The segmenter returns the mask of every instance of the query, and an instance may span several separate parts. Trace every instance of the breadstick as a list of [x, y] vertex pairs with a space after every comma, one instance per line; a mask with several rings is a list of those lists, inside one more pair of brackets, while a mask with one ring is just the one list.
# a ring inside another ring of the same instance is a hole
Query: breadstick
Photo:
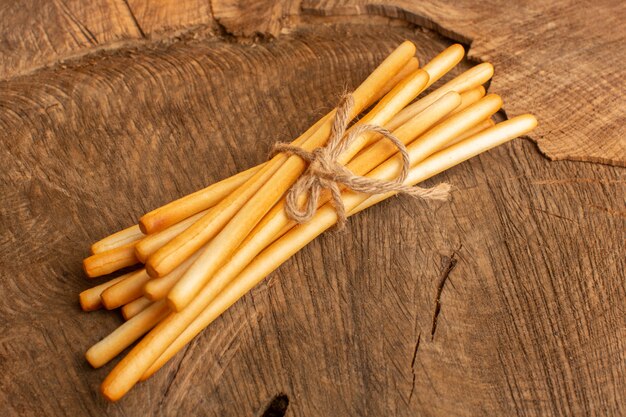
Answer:
[[[151, 234], [164, 229], [190, 216], [213, 206], [245, 182], [265, 164], [261, 164], [248, 170], [198, 191], [167, 204], [146, 214], [140, 219], [139, 224], [142, 230]], [[369, 99], [368, 105], [372, 104], [387, 93], [399, 82], [420, 67], [417, 57], [412, 57], [397, 74], [390, 79], [378, 92]]]
[[[166, 349], [142, 376], [140, 380], [145, 380], [160, 368], [183, 347], [227, 309], [291, 256], [324, 231], [337, 222], [336, 211], [328, 204], [317, 212], [313, 221], [295, 227], [265, 250], [233, 281], [211, 302], [198, 315], [172, 343], [168, 343]], [[536, 119], [531, 115], [523, 115], [501, 123], [459, 143], [436, 153], [411, 169], [405, 184], [414, 185], [479, 154], [528, 132], [536, 127]], [[396, 194], [392, 193], [376, 195], [366, 198], [356, 193], [346, 192], [344, 199], [345, 207], [353, 206], [348, 215], [354, 214], [378, 202]], [[102, 388], [104, 392], [113, 392], [119, 382], [112, 378], [107, 378]], [[174, 323], [174, 318], [182, 313], [176, 313], [170, 319], [170, 323]], [[200, 303], [200, 295], [192, 304]]]
[[79, 300], [81, 307], [84, 311], [93, 311], [98, 309], [102, 307], [101, 297], [101, 293], [108, 288], [123, 280], [127, 277], [133, 274], [133, 272], [121, 276], [116, 278], [115, 278], [96, 286], [83, 291], [79, 295]]
[[145, 236], [141, 231], [138, 225], [134, 225], [127, 228], [106, 237], [92, 244], [90, 249], [92, 254], [96, 254], [120, 247], [133, 242], [137, 242]]
[[102, 303], [107, 310], [115, 309], [136, 299], [143, 295], [143, 287], [150, 278], [145, 269], [141, 269], [130, 274], [124, 279], [103, 291], [101, 295]]
[[124, 323], [111, 333], [99, 342], [94, 345], [87, 351], [85, 356], [88, 361], [94, 368], [98, 368], [104, 365], [131, 344], [151, 329], [169, 313], [168, 305], [163, 301], [159, 301], [151, 305], [129, 320]]
[[485, 96], [486, 92], [485, 88], [481, 85], [480, 86], [472, 88], [461, 93], [461, 103], [451, 114], [446, 117], [448, 117], [461, 111], [479, 100]]
[[429, 75], [430, 79], [426, 87], [429, 87], [437, 81], [459, 63], [463, 58], [465, 54], [465, 51], [463, 46], [459, 44], [453, 44], [437, 55], [426, 64], [423, 68]]
[[[257, 254], [272, 242], [278, 232], [289, 224], [293, 226], [293, 222], [287, 218], [284, 208], [284, 200], [281, 200], [265, 217], [232, 256], [230, 260], [211, 278], [203, 288], [203, 292], [207, 298], [217, 295], [233, 277], [237, 275]], [[429, 130], [407, 147], [412, 163], [417, 163], [429, 155], [446, 147], [454, 139], [497, 111], [502, 103], [498, 96], [490, 95]], [[426, 130], [461, 102], [458, 93], [449, 92], [421, 113], [393, 133], [406, 144]], [[394, 153], [396, 149], [387, 141], [383, 140], [372, 146], [349, 163], [346, 167], [358, 175], [366, 174]], [[328, 192], [319, 201], [320, 205], [329, 200]], [[401, 162], [398, 155], [394, 162], [399, 166]]]
[[139, 226], [145, 234], [150, 234], [158, 232], [191, 216], [212, 207], [248, 180], [261, 169], [261, 166], [256, 166], [225, 179], [193, 193], [173, 201], [150, 212], [142, 216], [139, 221]]
[[[200, 220], [160, 249], [147, 260], [146, 267], [151, 276], [158, 277], [166, 275], [212, 238], [218, 234], [227, 223], [232, 223], [234, 217], [253, 197], [261, 187], [265, 186], [269, 179], [276, 177], [275, 173], [280, 172], [282, 178], [285, 172], [297, 173], [292, 166], [294, 158], [288, 158], [284, 155], [280, 154], [275, 156], [271, 161], [248, 182], [212, 209]], [[360, 113], [371, 101], [378, 92], [411, 58], [415, 51], [414, 45], [409, 42], [404, 42], [358, 87], [352, 95], [354, 100], [353, 117]], [[335, 110], [333, 110], [313, 127], [294, 142], [299, 146], [306, 146], [310, 149], [323, 145], [328, 138], [330, 131]], [[278, 193], [278, 188], [272, 187], [273, 191], [270, 196]], [[290, 160], [286, 168], [281, 167]], [[397, 85], [392, 91], [399, 90]]]
[[83, 260], [83, 268], [86, 274], [90, 278], [97, 277], [111, 273], [123, 268], [137, 264], [139, 261], [135, 254], [135, 242], [131, 242], [121, 246], [91, 255]]
[[451, 146], [479, 133], [495, 125], [495, 122], [490, 118], [485, 120], [484, 120], [457, 137], [450, 142], [449, 142], [447, 146]]
[[462, 93], [482, 85], [486, 82], [493, 76], [494, 70], [493, 65], [489, 63], [483, 63], [471, 68], [453, 79], [429, 94], [425, 97], [408, 106], [398, 114], [397, 123], [403, 124], [413, 115], [418, 113], [427, 107], [443, 95], [450, 91], [454, 91]]
[[186, 260], [172, 271], [163, 277], [152, 279], [145, 284], [143, 290], [145, 297], [154, 301], [162, 299], [166, 297], [168, 293], [174, 285], [187, 270], [200, 254], [200, 251], [197, 251]]
[[207, 213], [207, 209], [185, 219], [158, 232], [148, 235], [135, 245], [135, 252], [137, 257], [141, 262], [145, 263], [150, 256], [174, 238], [186, 230]]
[[376, 94], [371, 98], [371, 104], [376, 102], [390, 91], [399, 83], [419, 68], [419, 61], [417, 57], [412, 57], [398, 73], [386, 83], [384, 87]]
[[135, 316], [139, 313], [147, 308], [148, 306], [152, 304], [152, 301], [142, 296], [122, 306], [120, 310], [125, 320], [128, 320]]
[[[242, 208], [214, 238], [196, 261], [173, 287], [167, 298], [171, 308], [178, 312], [184, 308], [217, 270], [241, 243], [254, 227], [274, 205], [305, 170], [307, 164], [297, 156], [291, 156]], [[365, 124], [384, 125], [424, 89], [428, 81], [428, 73], [418, 69], [389, 93], [365, 116], [356, 123]], [[342, 155], [338, 158], [338, 162], [344, 164], [363, 148], [373, 136], [366, 133], [356, 138]], [[324, 143], [308, 141], [301, 146], [309, 152]], [[359, 88], [353, 94], [355, 103], [364, 101], [359, 97]], [[361, 108], [352, 108], [352, 117], [360, 113]]]

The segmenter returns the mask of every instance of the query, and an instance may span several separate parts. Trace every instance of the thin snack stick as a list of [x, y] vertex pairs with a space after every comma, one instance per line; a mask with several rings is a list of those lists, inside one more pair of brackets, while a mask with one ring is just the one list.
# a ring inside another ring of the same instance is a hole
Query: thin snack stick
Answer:
[[148, 235], [135, 245], [135, 252], [137, 257], [141, 262], [145, 263], [149, 257], [166, 244], [181, 233], [185, 231], [206, 214], [208, 210], [205, 210], [168, 227], [158, 232]]
[[[219, 232], [223, 227], [254, 194], [280, 167], [287, 159], [285, 155], [278, 154], [267, 163], [253, 177], [211, 209], [193, 224], [161, 247], [146, 260], [146, 267], [150, 275], [156, 278], [165, 276]], [[328, 124], [329, 117], [325, 116], [298, 138], [294, 143], [300, 143], [321, 131], [322, 127]]]
[[[194, 214], [204, 210], [214, 205], [241, 185], [266, 164], [263, 163], [246, 171], [184, 197], [152, 211], [141, 218], [139, 224], [146, 233], [154, 233], [172, 225]], [[398, 72], [375, 94], [369, 98], [367, 106], [371, 105], [387, 93], [399, 82], [419, 67], [419, 60], [415, 57], [411, 57], [402, 69]], [[407, 44], [402, 44], [405, 49]], [[293, 143], [300, 146], [300, 143]]]
[[152, 301], [144, 297], [140, 297], [135, 300], [122, 306], [120, 310], [125, 320], [128, 320], [135, 316], [142, 311], [152, 304]]
[[461, 103], [450, 115], [446, 116], [449, 117], [463, 110], [478, 101], [485, 96], [486, 92], [485, 88], [481, 84], [480, 86], [467, 90], [461, 93]]
[[261, 164], [218, 182], [198, 191], [175, 200], [148, 213], [142, 216], [139, 221], [139, 226], [144, 233], [149, 234], [156, 233], [193, 215], [212, 207], [248, 180], [262, 168]]
[[[281, 200], [257, 226], [232, 256], [230, 260], [211, 278], [203, 288], [203, 292], [207, 298], [217, 295], [256, 255], [274, 240], [278, 231], [294, 223], [287, 218], [284, 208], [284, 200]], [[431, 154], [444, 148], [454, 139], [497, 111], [503, 102], [497, 95], [490, 95], [454, 116], [437, 125], [408, 145], [407, 149], [413, 164], [422, 160]], [[449, 92], [413, 119], [394, 132], [401, 141], [408, 142], [446, 115], [452, 107], [445, 107], [446, 98], [457, 106], [461, 99], [457, 93]], [[387, 141], [379, 141], [380, 146], [373, 146], [350, 162], [347, 167], [358, 175], [366, 174], [394, 153], [396, 149]], [[329, 193], [321, 195], [318, 205], [322, 204], [329, 200]], [[385, 163], [402, 164], [397, 154], [394, 161]], [[385, 157], [377, 160], [378, 154]], [[411, 131], [415, 136], [411, 137]]]
[[469, 69], [429, 94], [425, 97], [408, 106], [398, 114], [397, 123], [403, 124], [409, 118], [413, 115], [420, 112], [449, 91], [455, 91], [458, 93], [462, 93], [482, 85], [486, 82], [493, 76], [494, 70], [493, 65], [489, 63], [483, 63]]
[[370, 101], [372, 105], [394, 88], [398, 83], [402, 82], [405, 78], [409, 76], [419, 68], [419, 61], [417, 57], [412, 57], [398, 73], [386, 83], [384, 87], [381, 88], [379, 92], [372, 97]]
[[171, 289], [180, 278], [200, 255], [200, 251], [197, 251], [181, 264], [168, 274], [163, 277], [152, 279], [145, 284], [143, 290], [145, 296], [151, 300], [156, 301], [165, 298]]
[[493, 127], [496, 123], [490, 118], [485, 120], [484, 120], [468, 130], [450, 142], [449, 142], [447, 146], [451, 146], [479, 133], [489, 128]]
[[430, 79], [426, 87], [429, 87], [437, 81], [459, 63], [463, 58], [465, 54], [465, 51], [462, 45], [458, 44], [453, 44], [431, 59], [423, 68], [429, 75]]
[[90, 249], [92, 254], [96, 254], [120, 247], [133, 242], [136, 242], [144, 237], [144, 235], [141, 231], [138, 225], [134, 225], [106, 237], [92, 244]]
[[[457, 113], [478, 101], [485, 95], [485, 89], [483, 86], [479, 86], [461, 94], [461, 103], [451, 112], [440, 121], [445, 120], [452, 115]], [[413, 112], [402, 115], [398, 114], [385, 125], [385, 128], [390, 131], [394, 131], [395, 130], [404, 124], [408, 123], [407, 121], [425, 110], [421, 110], [412, 114]], [[364, 149], [356, 155], [357, 157], [368, 150], [371, 146]], [[413, 110], [419, 110], [416, 106]], [[405, 123], [400, 123], [403, 119]], [[452, 91], [446, 94], [453, 93]], [[406, 117], [410, 115], [409, 119]]]
[[[263, 216], [270, 210], [302, 173], [306, 167], [306, 162], [296, 156], [291, 156], [271, 178], [241, 209], [209, 244], [200, 256], [175, 285], [168, 295], [167, 299], [173, 309], [179, 311], [186, 306], [200, 289], [241, 243]], [[418, 69], [415, 73], [399, 84], [378, 103], [368, 114], [358, 121], [356, 125], [363, 124], [384, 125], [422, 91], [428, 80], [428, 73]], [[337, 162], [344, 164], [363, 148], [374, 135], [369, 132], [357, 137], [339, 157]], [[323, 144], [307, 141], [302, 147], [309, 151]], [[361, 109], [357, 107], [350, 110], [352, 117], [360, 113]], [[358, 88], [352, 96], [357, 97]]]
[[142, 226], [138, 224], [113, 234], [95, 243], [91, 247], [92, 254], [115, 248], [127, 243], [136, 242], [145, 237], [142, 229], [151, 234], [155, 233], [181, 221], [192, 215], [211, 207], [251, 177], [262, 166], [257, 166], [220, 181], [194, 193], [190, 194], [145, 214], [142, 218], [145, 222]]
[[[456, 44], [446, 49], [436, 56], [428, 63], [422, 69], [427, 72], [429, 76], [429, 80], [425, 88], [427, 88], [440, 79], [457, 65], [463, 59], [464, 50], [461, 45]], [[396, 115], [385, 126], [388, 130], [393, 131], [421, 112], [427, 107], [443, 96], [444, 94], [437, 93], [437, 97], [433, 99], [429, 99], [429, 104], [422, 106], [416, 106], [413, 104], [406, 107]], [[424, 98], [417, 101], [422, 102]], [[428, 93], [429, 96], [434, 93]]]
[[119, 282], [123, 280], [127, 277], [133, 274], [133, 272], [121, 276], [116, 278], [115, 278], [96, 286], [83, 291], [79, 295], [79, 300], [81, 307], [84, 311], [93, 311], [98, 309], [102, 307], [101, 297], [101, 293], [108, 288]]
[[[232, 282], [211, 302], [202, 311], [167, 348], [142, 376], [140, 380], [145, 380], [153, 374], [190, 341], [232, 305], [291, 256], [324, 231], [337, 222], [336, 211], [329, 205], [325, 205], [322, 211], [318, 211], [311, 222], [297, 226], [265, 250]], [[501, 123], [455, 145], [433, 155], [411, 169], [405, 184], [414, 185], [479, 154], [528, 132], [536, 126], [536, 119], [530, 115], [523, 115]], [[365, 199], [359, 194], [348, 192], [343, 203], [354, 207], [348, 214], [352, 215], [378, 202], [395, 195], [395, 193], [375, 195]], [[102, 388], [103, 392], [112, 392], [118, 381], [107, 378]]]
[[143, 287], [150, 278], [145, 269], [141, 269], [131, 274], [124, 279], [103, 291], [101, 295], [102, 303], [107, 310], [115, 309], [136, 299], [143, 295]]
[[[261, 187], [265, 187], [270, 179], [267, 175], [262, 178], [252, 179], [241, 187], [242, 191], [246, 195], [241, 198], [233, 194], [224, 200], [190, 228], [159, 250], [147, 260], [146, 266], [150, 274], [156, 278], [167, 274], [217, 234], [226, 224], [230, 224], [235, 216], [253, 197]], [[411, 42], [403, 42], [352, 94], [354, 101], [352, 118], [360, 113], [370, 102], [372, 98], [410, 59], [416, 50]], [[295, 142], [310, 149], [323, 145], [328, 138], [330, 132], [335, 110], [332, 110], [324, 119], [318, 129], [310, 129]], [[272, 168], [270, 172], [272, 178], [276, 178], [279, 171], [281, 178], [286, 171], [295, 173], [293, 165], [294, 158], [288, 158], [282, 154], [278, 154], [270, 161]], [[275, 195], [279, 191], [275, 187], [270, 195]], [[394, 96], [399, 94], [397, 85], [394, 90]], [[375, 107], [376, 112], [380, 112], [379, 105]], [[218, 206], [223, 206], [218, 210]]]
[[169, 313], [169, 309], [164, 300], [153, 304], [129, 320], [124, 323], [103, 339], [94, 345], [87, 351], [85, 356], [88, 361], [94, 368], [98, 368], [104, 365], [131, 344], [151, 329]]
[[86, 274], [90, 278], [97, 277], [111, 273], [123, 268], [137, 264], [139, 261], [135, 254], [135, 242], [131, 242], [119, 247], [114, 248], [109, 250], [97, 253], [88, 257], [83, 260], [83, 268]]
[[[146, 262], [149, 257], [179, 234], [186, 230], [203, 215], [199, 213], [160, 232], [154, 234], [148, 235], [135, 245], [136, 257], [142, 262]], [[476, 100], [484, 95], [484, 88], [481, 86], [460, 95], [462, 100], [460, 106], [466, 107], [476, 101]], [[395, 122], [396, 118], [395, 116], [385, 127], [390, 130], [394, 130], [401, 126]], [[458, 107], [453, 111], [458, 112]], [[407, 64], [407, 67], [412, 67], [411, 65]]]

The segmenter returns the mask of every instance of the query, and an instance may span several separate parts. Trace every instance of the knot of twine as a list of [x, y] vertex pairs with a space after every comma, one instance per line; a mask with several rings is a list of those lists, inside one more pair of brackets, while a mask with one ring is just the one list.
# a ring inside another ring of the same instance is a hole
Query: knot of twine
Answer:
[[[380, 194], [390, 192], [396, 192], [427, 200], [444, 200], [448, 198], [450, 186], [445, 182], [431, 188], [403, 185], [410, 168], [409, 154], [404, 144], [388, 130], [380, 126], [364, 124], [356, 124], [346, 133], [350, 120], [350, 115], [353, 105], [353, 97], [349, 94], [343, 96], [337, 108], [329, 139], [325, 147], [319, 147], [310, 152], [300, 147], [283, 142], [276, 142], [273, 147], [273, 153], [283, 153], [297, 156], [309, 163], [308, 168], [291, 187], [286, 195], [285, 210], [288, 217], [298, 223], [304, 223], [311, 219], [317, 210], [321, 189], [326, 188], [331, 192], [331, 201], [337, 213], [339, 230], [344, 228], [347, 216], [341, 195], [340, 184], [356, 192], [371, 194]], [[356, 175], [337, 161], [338, 157], [364, 132], [376, 132], [389, 140], [397, 147], [402, 158], [402, 170], [394, 181], [378, 180]], [[301, 208], [298, 199], [302, 195], [307, 197], [306, 204]]]

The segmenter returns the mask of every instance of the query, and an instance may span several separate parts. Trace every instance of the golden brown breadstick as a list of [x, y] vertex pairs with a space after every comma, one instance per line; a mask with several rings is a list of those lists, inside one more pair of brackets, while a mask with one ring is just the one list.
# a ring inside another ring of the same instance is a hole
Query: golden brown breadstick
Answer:
[[124, 279], [103, 291], [101, 295], [102, 303], [106, 309], [112, 309], [120, 307], [142, 296], [143, 294], [143, 288], [145, 284], [150, 278], [145, 269], [141, 269], [129, 275]]
[[101, 296], [103, 291], [121, 281], [132, 274], [132, 272], [115, 278], [96, 286], [83, 291], [79, 295], [79, 300], [81, 307], [84, 311], [91, 311], [96, 310], [102, 307]]
[[148, 306], [152, 304], [152, 301], [142, 296], [122, 306], [120, 310], [125, 320], [128, 320], [135, 316], [139, 313], [147, 308]]
[[131, 242], [118, 247], [94, 254], [88, 257], [83, 260], [83, 268], [87, 276], [91, 278], [97, 277], [111, 273], [123, 268], [137, 264], [139, 261], [135, 254], [135, 242]]

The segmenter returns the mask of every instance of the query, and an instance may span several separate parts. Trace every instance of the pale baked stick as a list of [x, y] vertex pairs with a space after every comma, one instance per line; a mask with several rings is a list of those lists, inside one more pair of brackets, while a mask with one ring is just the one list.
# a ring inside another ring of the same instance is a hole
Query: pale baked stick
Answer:
[[461, 103], [450, 115], [446, 116], [449, 117], [463, 110], [474, 103], [478, 101], [485, 96], [486, 92], [485, 88], [481, 84], [479, 86], [472, 88], [461, 93]]
[[92, 254], [96, 254], [120, 247], [130, 243], [136, 242], [145, 236], [141, 231], [138, 225], [134, 225], [106, 237], [92, 244], [90, 248]]
[[[114, 400], [118, 398], [130, 389], [140, 376], [139, 372], [147, 370], [162, 352], [166, 350], [169, 346], [205, 308], [211, 301], [213, 294], [209, 294], [210, 290], [206, 292], [204, 287], [196, 298], [181, 312], [171, 314], [152, 331], [122, 360], [105, 380], [102, 386], [102, 391], [105, 397]], [[468, 126], [470, 122], [464, 121], [470, 116], [476, 117], [485, 115], [484, 109], [494, 112], [499, 108], [499, 104], [493, 109], [493, 104], [502, 103], [497, 96], [492, 95], [484, 98], [483, 103], [479, 102], [460, 113], [445, 126], [438, 128], [442, 135], [447, 132], [454, 130], [452, 124], [461, 122]], [[367, 176], [388, 181], [398, 175], [402, 165], [401, 159], [393, 156]], [[412, 160], [420, 160], [420, 155], [429, 152], [430, 140], [425, 139], [411, 144], [407, 148]], [[317, 214], [312, 222], [295, 227], [270, 246], [271, 248], [289, 236], [289, 240], [295, 239], [293, 231], [309, 225], [318, 223]], [[366, 199], [367, 195], [352, 193], [345, 193], [349, 196], [354, 195], [361, 200], [355, 200], [345, 206], [349, 210]], [[272, 252], [280, 262], [284, 262], [283, 254]], [[333, 210], [334, 218], [332, 223], [327, 226], [322, 222], [322, 227], [330, 227], [336, 220], [336, 214]], [[326, 213], [330, 205], [326, 204], [318, 213], [322, 212]], [[250, 266], [256, 263], [256, 258], [244, 271], [249, 270]], [[313, 238], [324, 230], [320, 230]], [[231, 287], [232, 282], [224, 291]], [[281, 243], [281, 249], [286, 246]], [[266, 262], [272, 262], [270, 257]], [[277, 267], [280, 263], [273, 266]]]
[[[148, 259], [146, 266], [151, 276], [158, 277], [166, 275], [212, 238], [218, 235], [223, 235], [222, 230], [226, 224], [240, 223], [232, 220], [241, 210], [245, 206], [249, 209], [254, 198], [260, 189], [268, 186], [268, 180], [272, 185], [272, 192], [266, 195], [269, 200], [280, 191], [272, 179], [280, 177], [287, 181], [296, 173], [297, 165], [294, 169], [294, 157], [289, 158], [282, 154], [278, 154], [254, 177], [232, 194], [212, 209], [192, 226], [160, 249]], [[411, 58], [415, 51], [414, 45], [408, 41], [398, 47], [352, 94], [354, 104], [352, 110], [351, 118], [357, 115], [367, 106], [378, 92]], [[295, 142], [300, 146], [310, 149], [323, 145], [328, 138], [331, 128], [335, 111], [333, 110], [318, 123], [319, 127], [315, 129], [310, 129]], [[395, 91], [394, 96], [398, 96], [398, 85], [391, 91]], [[385, 102], [384, 97], [375, 109]], [[268, 199], [263, 205], [270, 204]], [[407, 82], [403, 80], [402, 85]], [[250, 218], [249, 223], [254, 219]]]
[[[242, 185], [268, 163], [265, 163], [237, 175], [165, 205], [145, 215], [140, 219], [139, 224], [142, 230], [147, 233], [154, 233], [164, 229], [194, 214], [213, 206], [237, 188]], [[364, 97], [366, 107], [372, 104], [389, 91], [400, 81], [419, 67], [419, 61], [414, 57], [407, 57], [408, 53], [415, 54], [415, 47], [409, 42], [405, 42], [398, 49], [396, 55], [402, 54], [403, 62], [399, 65], [387, 65], [385, 69], [388, 73], [385, 84], [369, 95]], [[307, 138], [303, 135], [293, 143], [299, 146]], [[232, 188], [227, 189], [226, 185]]]
[[168, 314], [169, 309], [164, 300], [151, 305], [121, 325], [110, 334], [90, 348], [86, 353], [86, 358], [91, 365], [95, 368], [101, 367], [116, 356], [126, 348], [152, 328]]
[[384, 87], [380, 89], [381, 90], [370, 99], [371, 104], [370, 105], [375, 103], [395, 87], [399, 83], [418, 69], [419, 69], [419, 61], [417, 57], [412, 57], [398, 73], [386, 83]]
[[101, 284], [83, 291], [79, 295], [79, 300], [81, 307], [84, 311], [93, 311], [98, 309], [102, 307], [101, 296], [102, 292], [108, 288], [123, 280], [127, 277], [133, 274], [132, 272], [110, 280]]
[[493, 65], [489, 63], [482, 63], [469, 69], [421, 99], [409, 105], [399, 113], [396, 122], [400, 124], [404, 124], [413, 115], [418, 113], [449, 91], [455, 91], [458, 93], [462, 93], [482, 85], [489, 80], [493, 76], [494, 70]]
[[447, 147], [451, 146], [479, 133], [489, 128], [493, 127], [496, 123], [490, 118], [485, 120], [484, 120], [472, 128], [469, 129], [465, 132], [450, 142], [448, 143]]
[[212, 207], [248, 180], [262, 168], [261, 164], [239, 173], [186, 196], [180, 198], [147, 213], [142, 216], [139, 221], [139, 227], [146, 234], [156, 233], [193, 215]]
[[147, 308], [148, 306], [152, 304], [152, 301], [142, 296], [122, 306], [120, 310], [125, 320], [128, 320], [135, 316], [139, 313]]
[[143, 291], [146, 298], [155, 301], [165, 298], [171, 289], [184, 273], [199, 256], [201, 251], [197, 251], [175, 269], [163, 277], [151, 279], [144, 286]]
[[145, 269], [141, 269], [130, 274], [124, 279], [103, 291], [101, 295], [102, 303], [107, 310], [115, 309], [136, 299], [143, 295], [143, 288], [145, 284], [150, 278]]
[[136, 256], [141, 262], [145, 263], [149, 257], [166, 244], [181, 233], [185, 231], [206, 214], [208, 210], [205, 210], [168, 227], [158, 232], [148, 235], [136, 244], [135, 249]]
[[[167, 296], [169, 304], [174, 310], [179, 311], [185, 307], [210, 278], [235, 250], [263, 217], [280, 199], [287, 190], [305, 170], [307, 163], [297, 156], [291, 156], [276, 172], [250, 199], [211, 241], [201, 255], [174, 286]], [[385, 96], [370, 112], [357, 122], [355, 126], [365, 124], [384, 125], [422, 91], [428, 80], [428, 74], [421, 70], [417, 70]], [[344, 164], [363, 148], [375, 134], [368, 132], [357, 137], [338, 158], [337, 163]], [[310, 151], [324, 144], [320, 142], [308, 141], [301, 148]], [[355, 107], [352, 111], [352, 117], [362, 110]], [[151, 258], [147, 264], [148, 268], [156, 266], [151, 264]], [[351, 95], [358, 98], [358, 89]]]
[[102, 276], [116, 271], [123, 268], [135, 265], [135, 264], [140, 263], [135, 254], [135, 246], [136, 242], [131, 242], [121, 246], [91, 255], [83, 260], [83, 268], [87, 276], [91, 278]]
[[[201, 293], [183, 312], [170, 315], [166, 320], [153, 330], [154, 334], [137, 350], [143, 353], [149, 353], [153, 355], [142, 362], [152, 363], [140, 379], [146, 379], [159, 369], [182, 348], [233, 304], [290, 257], [324, 231], [333, 226], [337, 220], [337, 213], [329, 203], [316, 213], [312, 221], [295, 227], [267, 248], [248, 265], [237, 278], [230, 283], [213, 301], [203, 306]], [[530, 131], [536, 126], [536, 119], [531, 115], [524, 115], [510, 119], [432, 155], [411, 169], [404, 184], [415, 185], [468, 159]], [[343, 200], [350, 216], [396, 194], [391, 193], [369, 196], [348, 191], [343, 194]], [[119, 379], [127, 376], [126, 369], [108, 376], [101, 387], [105, 395], [117, 394], [120, 387], [125, 387], [125, 381]], [[176, 325], [186, 328], [173, 342], [169, 341], [164, 338], [173, 335], [164, 330], [179, 330]], [[394, 171], [388, 167], [380, 170], [380, 179], [391, 179]], [[153, 363], [152, 359], [163, 346], [168, 347]], [[197, 311], [201, 312], [188, 325], [184, 319], [194, 315]], [[130, 368], [133, 362], [134, 357], [126, 363], [122, 362], [124, 368]], [[155, 350], [149, 349], [159, 342], [165, 342]], [[135, 372], [140, 369], [131, 368]]]
[[429, 75], [430, 79], [427, 85], [428, 88], [459, 63], [463, 58], [465, 54], [465, 51], [462, 45], [458, 44], [453, 44], [437, 55], [426, 64], [423, 68]]
[[[437, 125], [438, 120], [444, 117], [461, 102], [458, 93], [449, 92], [422, 112], [393, 132], [401, 141], [408, 144], [407, 148], [413, 164], [417, 163], [433, 153], [445, 148], [453, 140], [496, 112], [501, 107], [502, 101], [497, 95], [490, 95], [475, 103], [456, 115]], [[288, 219], [284, 209], [284, 199], [273, 208], [255, 228], [228, 261], [204, 286], [203, 293], [208, 298], [216, 295], [262, 250], [272, 242], [279, 231], [295, 222]], [[346, 167], [359, 176], [366, 174], [396, 153], [397, 149], [389, 142], [382, 140], [354, 159]], [[326, 191], [317, 204], [322, 205], [331, 198]], [[395, 155], [396, 163], [401, 164], [400, 155]], [[413, 141], [416, 136], [420, 137]]]

